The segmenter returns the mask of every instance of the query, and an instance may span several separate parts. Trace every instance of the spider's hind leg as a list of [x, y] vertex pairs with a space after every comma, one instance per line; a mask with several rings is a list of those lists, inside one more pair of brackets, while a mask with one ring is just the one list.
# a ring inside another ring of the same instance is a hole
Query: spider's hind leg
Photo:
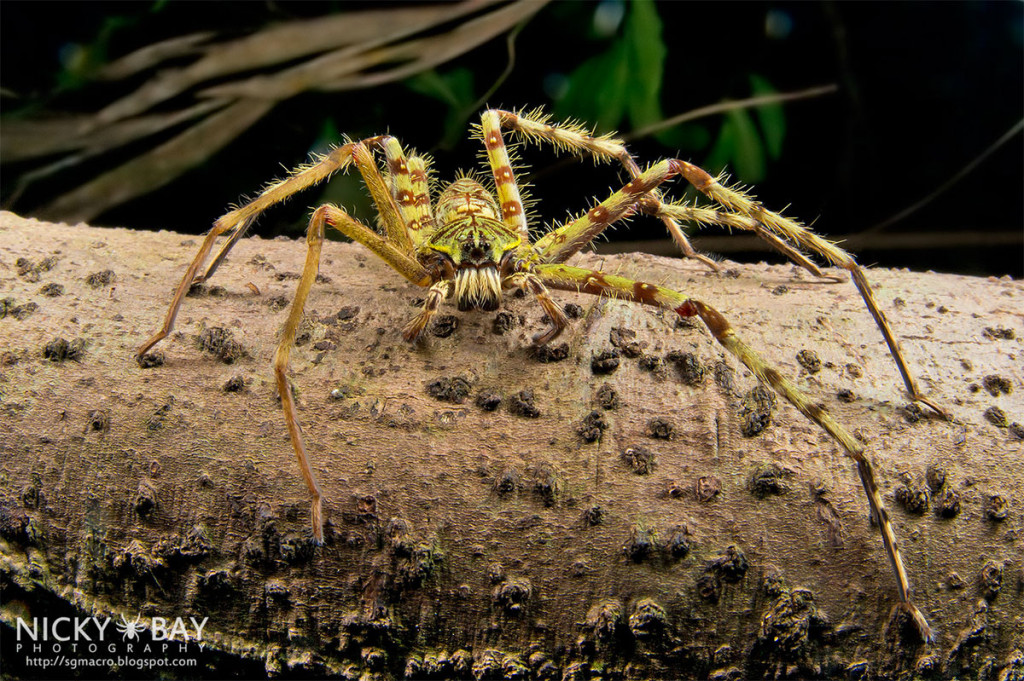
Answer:
[[815, 403], [753, 350], [737, 337], [728, 321], [714, 308], [674, 290], [597, 271], [559, 264], [542, 264], [534, 269], [544, 283], [554, 288], [619, 298], [658, 307], [685, 317], [699, 316], [719, 343], [755, 375], [831, 436], [856, 463], [859, 476], [873, 516], [878, 522], [885, 550], [896, 579], [900, 604], [912, 617], [923, 639], [931, 642], [933, 633], [923, 614], [911, 601], [909, 582], [892, 524], [878, 488], [872, 463], [862, 444], [835, 420], [823, 405]]
[[934, 402], [924, 396], [919, 390], [907, 364], [899, 344], [884, 313], [878, 305], [864, 271], [850, 254], [832, 242], [819, 236], [799, 222], [767, 209], [739, 188], [726, 186], [699, 167], [684, 161], [674, 159], [670, 162], [677, 164], [683, 177], [699, 191], [723, 207], [755, 222], [761, 227], [754, 230], [758, 235], [772, 243], [792, 244], [824, 258], [833, 265], [847, 270], [888, 346], [891, 356], [896, 364], [911, 399], [925, 404], [942, 418], [948, 420], [949, 416]]

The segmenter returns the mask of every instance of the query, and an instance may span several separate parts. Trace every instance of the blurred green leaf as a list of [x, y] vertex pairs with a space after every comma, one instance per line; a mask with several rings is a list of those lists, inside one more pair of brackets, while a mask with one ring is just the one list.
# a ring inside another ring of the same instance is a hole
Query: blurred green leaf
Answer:
[[629, 73], [626, 42], [617, 39], [608, 50], [585, 61], [570, 76], [566, 93], [556, 104], [554, 114], [557, 119], [576, 118], [595, 125], [601, 133], [616, 130], [625, 115], [628, 97]]
[[667, 50], [662, 39], [662, 24], [652, 0], [633, 0], [625, 28], [625, 41], [628, 46], [630, 85], [628, 109], [631, 123], [635, 129], [662, 119], [660, 99], [664, 73], [664, 66]]
[[[786, 131], [786, 122], [782, 102], [757, 107], [756, 111], [768, 155], [773, 159], [778, 159], [781, 154]], [[778, 91], [764, 78], [755, 74], [749, 74], [753, 95], [760, 95], [773, 94]]]
[[766, 168], [766, 163], [763, 144], [757, 129], [749, 113], [745, 110], [733, 110], [728, 113], [728, 123], [733, 127], [734, 141], [733, 166], [738, 177], [746, 183], [758, 183], [764, 179]]

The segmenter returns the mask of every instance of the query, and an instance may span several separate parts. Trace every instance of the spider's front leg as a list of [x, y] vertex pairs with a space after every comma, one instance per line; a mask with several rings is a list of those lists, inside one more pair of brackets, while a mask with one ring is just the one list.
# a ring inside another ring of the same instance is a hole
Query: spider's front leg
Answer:
[[306, 301], [317, 275], [326, 224], [330, 225], [352, 239], [364, 245], [413, 283], [423, 287], [433, 284], [433, 276], [408, 254], [335, 206], [323, 205], [314, 212], [307, 229], [307, 256], [292, 305], [274, 359], [274, 373], [291, 442], [299, 463], [302, 474], [311, 496], [311, 520], [314, 539], [318, 544], [323, 542], [322, 495], [308, 457], [297, 412], [288, 377], [290, 354], [295, 345], [295, 337], [302, 318]]
[[[699, 167], [679, 159], [669, 159], [688, 182], [727, 211], [719, 211], [663, 202], [659, 189], [652, 187], [646, 196], [636, 202], [636, 210], [651, 214], [661, 219], [676, 242], [688, 257], [695, 257], [716, 268], [713, 262], [695, 253], [675, 220], [682, 220], [698, 224], [713, 224], [752, 231], [779, 251], [816, 276], [822, 277], [821, 269], [800, 253], [799, 248], [818, 254], [834, 265], [847, 270], [883, 336], [911, 399], [926, 405], [943, 418], [949, 418], [938, 405], [920, 392], [904, 358], [903, 353], [887, 319], [875, 300], [863, 270], [851, 255], [831, 242], [818, 236], [799, 222], [767, 209], [738, 188], [727, 187]], [[547, 142], [557, 149], [566, 149], [577, 155], [587, 154], [600, 161], [619, 161], [635, 183], [656, 165], [643, 172], [621, 141], [609, 135], [596, 136], [574, 124], [554, 125], [541, 113], [518, 113], [501, 110], [492, 110], [485, 113], [482, 128], [487, 136], [488, 125], [508, 128], [527, 140]], [[557, 259], [548, 262], [564, 262], [574, 251], [565, 247], [552, 249]], [[575, 244], [576, 250], [586, 244], [582, 239], [566, 239]], [[590, 229], [577, 221], [575, 227]]]
[[900, 604], [912, 617], [923, 639], [928, 642], [933, 641], [933, 633], [923, 613], [911, 602], [909, 582], [892, 524], [878, 488], [872, 463], [860, 442], [836, 421], [824, 406], [815, 403], [753, 350], [737, 337], [728, 321], [715, 309], [700, 301], [668, 288], [586, 269], [559, 264], [544, 264], [536, 266], [535, 271], [542, 281], [553, 288], [618, 298], [658, 307], [685, 317], [699, 316], [719, 343], [764, 383], [768, 385], [831, 436], [854, 461], [873, 516], [878, 522], [886, 552], [896, 579]]

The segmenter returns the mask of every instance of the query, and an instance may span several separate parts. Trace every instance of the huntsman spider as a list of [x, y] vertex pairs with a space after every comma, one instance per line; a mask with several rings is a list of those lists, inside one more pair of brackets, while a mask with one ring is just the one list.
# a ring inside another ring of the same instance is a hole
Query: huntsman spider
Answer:
[[[318, 544], [323, 539], [322, 494], [308, 458], [289, 380], [289, 359], [306, 302], [317, 275], [326, 227], [332, 227], [370, 250], [413, 284], [428, 289], [422, 309], [403, 329], [407, 341], [419, 340], [443, 301], [453, 297], [460, 310], [496, 310], [507, 290], [520, 289], [534, 297], [551, 321], [547, 329], [533, 337], [536, 344], [545, 344], [558, 336], [569, 323], [562, 309], [550, 297], [549, 288], [626, 300], [657, 307], [684, 317], [699, 317], [721, 345], [753, 373], [829, 434], [854, 462], [896, 580], [900, 607], [911, 615], [925, 641], [933, 637], [923, 613], [911, 602], [909, 582], [892, 523], [882, 501], [871, 460], [858, 440], [736, 335], [728, 321], [710, 305], [666, 287], [564, 263], [616, 222], [639, 212], [660, 218], [685, 254], [714, 267], [714, 263], [693, 250], [677, 221], [717, 225], [753, 232], [818, 277], [823, 274], [800, 250], [813, 253], [848, 271], [889, 347], [910, 397], [945, 415], [919, 392], [886, 318], [877, 305], [863, 271], [848, 253], [795, 221], [767, 209], [739, 188], [727, 186], [694, 164], [666, 158], [642, 170], [621, 141], [609, 135], [596, 136], [574, 123], [553, 124], [543, 114], [487, 109], [474, 133], [483, 142], [493, 186], [464, 175], [446, 185], [432, 204], [428, 162], [389, 135], [349, 141], [265, 189], [257, 198], [219, 218], [207, 235], [175, 291], [161, 329], [136, 351], [141, 357], [169, 334], [187, 290], [195, 283], [207, 281], [258, 216], [268, 208], [354, 165], [361, 175], [378, 211], [383, 235], [332, 204], [314, 210], [307, 231], [307, 258], [274, 360], [274, 372], [289, 435], [310, 495], [313, 537]], [[523, 142], [544, 142], [577, 155], [621, 164], [631, 179], [601, 202], [533, 241], [516, 176], [503, 136], [505, 130]], [[679, 175], [717, 205], [717, 209], [664, 201], [660, 185]], [[198, 275], [220, 236], [227, 238], [203, 274]], [[386, 170], [379, 168], [375, 153], [385, 156]]]

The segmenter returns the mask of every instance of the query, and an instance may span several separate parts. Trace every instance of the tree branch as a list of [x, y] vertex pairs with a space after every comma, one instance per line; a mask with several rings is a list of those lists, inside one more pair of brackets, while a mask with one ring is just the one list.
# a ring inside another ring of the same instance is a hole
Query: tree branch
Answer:
[[[926, 392], [955, 415], [953, 424], [929, 420], [908, 409], [883, 342], [852, 285], [815, 281], [798, 268], [726, 265], [720, 277], [695, 264], [643, 255], [581, 258], [587, 265], [670, 285], [716, 305], [745, 339], [867, 442], [907, 562], [917, 601], [937, 629], [937, 644], [923, 647], [891, 613], [896, 586], [851, 463], [823, 433], [781, 402], [760, 434], [751, 413], [754, 382], [703, 330], [628, 303], [557, 293], [558, 302], [578, 304], [581, 317], [547, 353], [531, 351], [528, 339], [542, 324], [532, 300], [511, 299], [501, 313], [442, 311], [445, 316], [421, 348], [404, 344], [399, 333], [422, 295], [359, 246], [328, 243], [291, 373], [311, 459], [325, 493], [327, 545], [310, 544], [308, 498], [287, 437], [269, 366], [305, 252], [304, 242], [244, 239], [210, 285], [187, 299], [159, 366], [139, 367], [133, 349], [154, 330], [198, 240], [183, 235], [48, 224], [0, 213], [0, 285], [3, 289], [0, 526], [6, 627], [58, 600], [91, 615], [210, 618], [204, 633], [209, 675], [246, 672], [464, 678], [644, 678], [784, 676], [892, 677], [934, 670], [935, 677], [1020, 674], [1024, 603], [1021, 551], [1022, 429], [1021, 401], [1022, 285], [1014, 281], [878, 270], [868, 273]], [[18, 676], [26, 664], [5, 629], [4, 671]], [[593, 358], [612, 349], [620, 355], [613, 365]]]

